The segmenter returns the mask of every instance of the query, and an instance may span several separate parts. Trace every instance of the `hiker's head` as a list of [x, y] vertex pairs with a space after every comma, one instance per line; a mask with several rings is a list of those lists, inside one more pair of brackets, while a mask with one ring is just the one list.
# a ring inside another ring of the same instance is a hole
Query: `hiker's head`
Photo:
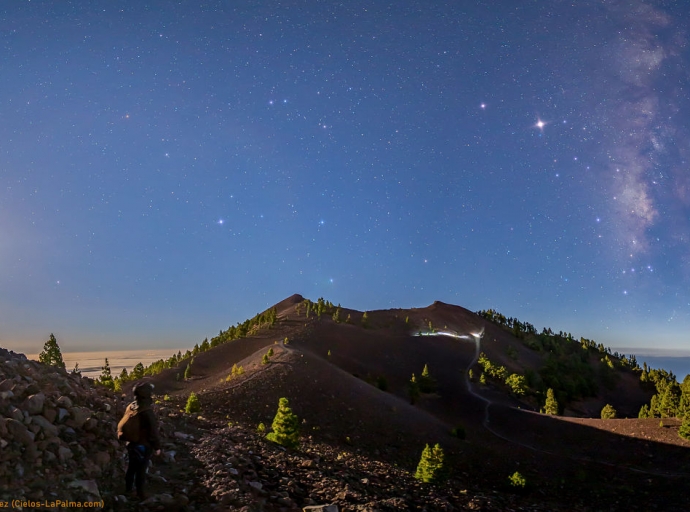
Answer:
[[153, 383], [147, 382], [136, 384], [133, 388], [133, 393], [136, 398], [151, 398], [154, 387]]

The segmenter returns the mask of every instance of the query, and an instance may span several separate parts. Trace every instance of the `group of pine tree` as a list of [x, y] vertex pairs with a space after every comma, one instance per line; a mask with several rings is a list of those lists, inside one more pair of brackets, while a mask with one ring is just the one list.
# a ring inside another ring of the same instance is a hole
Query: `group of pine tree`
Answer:
[[[640, 368], [635, 355], [620, 354], [601, 344], [585, 338], [576, 339], [572, 334], [563, 332], [555, 333], [549, 328], [545, 328], [539, 334], [532, 324], [507, 317], [493, 310], [487, 310], [476, 313], [510, 332], [530, 349], [547, 354], [545, 364], [536, 372], [527, 369], [524, 376], [507, 375], [505, 367], [492, 364], [484, 353], [480, 355], [479, 364], [484, 370], [480, 377], [486, 382], [485, 374], [497, 381], [502, 381], [517, 395], [529, 392], [540, 398], [544, 404], [542, 411], [548, 414], [557, 414], [560, 407], [573, 400], [596, 395], [598, 391], [597, 376], [607, 387], [613, 387], [618, 377], [617, 371], [627, 371], [637, 373], [642, 385], [655, 392], [649, 404], [642, 406], [639, 412], [639, 418], [682, 418], [683, 422], [679, 431], [680, 436], [690, 440], [690, 374], [679, 384], [674, 374], [662, 369], [652, 369], [645, 363]], [[602, 419], [615, 418], [617, 413], [608, 403], [601, 411]], [[599, 362], [595, 365], [590, 364], [593, 359]]]

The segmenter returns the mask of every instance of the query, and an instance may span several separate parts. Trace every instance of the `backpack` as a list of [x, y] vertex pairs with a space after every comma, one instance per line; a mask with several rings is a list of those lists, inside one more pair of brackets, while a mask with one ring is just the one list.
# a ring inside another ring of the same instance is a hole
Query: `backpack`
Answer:
[[145, 407], [139, 407], [136, 401], [128, 405], [122, 418], [119, 422], [117, 432], [118, 440], [127, 442], [138, 443], [142, 441], [141, 422], [138, 414], [149, 408]]

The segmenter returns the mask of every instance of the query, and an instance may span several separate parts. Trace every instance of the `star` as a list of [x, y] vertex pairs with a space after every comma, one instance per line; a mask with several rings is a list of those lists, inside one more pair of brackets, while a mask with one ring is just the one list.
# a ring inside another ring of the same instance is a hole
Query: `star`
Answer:
[[547, 123], [539, 118], [538, 119], [535, 125], [534, 126], [543, 132], [543, 130]]

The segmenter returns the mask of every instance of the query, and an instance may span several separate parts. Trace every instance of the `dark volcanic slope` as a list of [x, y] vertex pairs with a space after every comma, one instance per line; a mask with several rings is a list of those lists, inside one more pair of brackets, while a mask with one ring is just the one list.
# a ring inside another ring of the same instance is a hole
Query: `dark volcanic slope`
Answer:
[[[484, 388], [479, 391], [493, 403], [485, 423], [485, 403], [468, 391], [464, 372], [475, 356], [474, 342], [439, 336], [414, 336], [431, 322], [433, 328], [464, 334], [484, 330], [482, 348], [490, 358], [514, 371], [536, 368], [540, 357], [508, 333], [464, 309], [440, 303], [421, 309], [368, 312], [366, 326], [362, 325], [362, 312], [342, 309], [341, 320], [350, 316], [350, 323], [337, 323], [328, 315], [306, 317], [304, 309], [298, 314], [294, 308], [302, 299], [296, 295], [279, 304], [279, 320], [275, 327], [221, 346], [195, 357], [193, 380], [176, 383], [174, 369], [156, 377], [161, 389], [184, 396], [193, 390], [200, 394], [204, 415], [217, 423], [231, 421], [253, 430], [261, 422], [270, 427], [280, 397], [286, 397], [302, 422], [303, 438], [319, 445], [350, 450], [365, 457], [413, 471], [425, 444], [439, 442], [446, 451], [455, 484], [487, 492], [512, 492], [506, 487], [507, 477], [518, 469], [530, 483], [524, 500], [571, 510], [601, 509], [626, 510], [646, 509], [655, 504], [666, 510], [682, 510], [683, 502], [677, 492], [684, 484], [690, 450], [683, 447], [657, 444], [647, 428], [644, 441], [631, 439], [634, 432], [619, 435], [614, 424], [588, 419], [603, 428], [521, 411], [508, 405], [521, 405], [498, 388]], [[436, 394], [423, 395], [415, 406], [409, 404], [407, 388], [412, 372], [419, 376], [426, 363], [438, 385]], [[244, 366], [245, 374], [228, 382], [224, 380], [234, 363]], [[451, 427], [465, 426], [468, 440], [463, 441], [450, 436]], [[261, 365], [261, 356], [272, 346], [275, 353], [269, 365]], [[387, 392], [374, 386], [385, 378]], [[509, 346], [517, 357], [505, 355]], [[281, 341], [287, 337], [291, 341], [285, 348]], [[667, 468], [675, 462], [676, 474]]]

